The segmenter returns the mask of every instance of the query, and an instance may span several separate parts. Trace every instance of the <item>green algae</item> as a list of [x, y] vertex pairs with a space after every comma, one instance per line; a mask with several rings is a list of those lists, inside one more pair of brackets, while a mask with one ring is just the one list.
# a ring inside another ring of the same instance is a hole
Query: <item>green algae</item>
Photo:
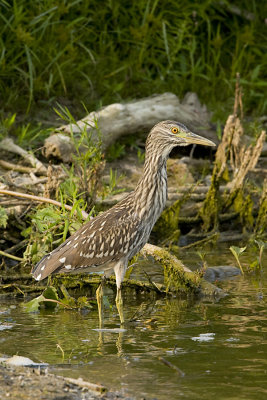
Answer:
[[245, 196], [244, 190], [241, 189], [236, 192], [235, 198], [233, 204], [233, 206], [236, 212], [238, 212], [243, 229], [245, 231], [247, 227], [250, 231], [253, 227], [254, 222], [253, 211], [253, 202], [250, 194], [246, 195]]
[[200, 216], [203, 222], [203, 229], [206, 233], [210, 230], [215, 230], [218, 228], [219, 220], [219, 213], [222, 207], [222, 202], [221, 197], [219, 193], [220, 181], [218, 177], [217, 172], [219, 171], [219, 167], [215, 165], [214, 168], [211, 185], [202, 206], [199, 212], [199, 216]]
[[261, 234], [265, 234], [266, 236], [267, 226], [267, 178], [264, 183], [264, 185], [259, 207], [258, 215], [256, 221], [254, 231], [254, 233]]
[[185, 270], [184, 266], [181, 261], [164, 249], [154, 251], [153, 255], [155, 259], [164, 269], [164, 280], [166, 287], [166, 292], [177, 292], [181, 293], [183, 292], [187, 293], [191, 292], [195, 292], [199, 289], [201, 278], [199, 274], [191, 272]]

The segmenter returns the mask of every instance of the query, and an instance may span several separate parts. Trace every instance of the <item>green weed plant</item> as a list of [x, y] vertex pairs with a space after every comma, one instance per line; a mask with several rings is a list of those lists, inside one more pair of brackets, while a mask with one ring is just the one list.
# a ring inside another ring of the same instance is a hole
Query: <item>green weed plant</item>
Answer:
[[[78, 230], [84, 222], [83, 211], [88, 213], [87, 221], [90, 217], [95, 215], [95, 202], [98, 195], [104, 198], [108, 195], [118, 193], [123, 190], [117, 188], [118, 180], [117, 173], [110, 169], [109, 185], [102, 184], [101, 175], [104, 166], [103, 155], [101, 149], [101, 134], [95, 121], [96, 129], [98, 134], [96, 139], [92, 140], [91, 135], [86, 131], [86, 126], [82, 128], [76, 133], [71, 129], [70, 135], [74, 150], [72, 157], [73, 159], [71, 165], [62, 165], [65, 171], [67, 176], [59, 187], [57, 200], [61, 202], [61, 209], [52, 205], [39, 207], [30, 214], [29, 220], [30, 224], [23, 232], [24, 237], [29, 238], [29, 242], [26, 250], [24, 254], [24, 259], [26, 263], [33, 265], [44, 255], [52, 250], [66, 240], [68, 236]], [[56, 112], [64, 121], [73, 126], [78, 127], [77, 123], [75, 119], [68, 108], [58, 105]], [[65, 204], [72, 205], [71, 213], [65, 209]], [[0, 223], [5, 221], [5, 215], [0, 213]]]
[[83, 99], [90, 110], [112, 102], [141, 97], [170, 90], [181, 96], [188, 91], [194, 91], [218, 114], [227, 113], [232, 107], [235, 73], [240, 73], [244, 94], [246, 113], [255, 112], [259, 114], [266, 110], [266, 82], [264, 75], [267, 68], [264, 14], [266, 7], [266, 1], [244, 0], [234, 7], [227, 1], [208, 0], [204, 2], [167, 0], [114, 1], [102, 1], [99, 8], [99, 0], [78, 0], [74, 1], [58, 0], [34, 1], [16, 0], [0, 2], [0, 73], [1, 107], [6, 111], [25, 113], [37, 107], [54, 104], [56, 99], [65, 98], [78, 103]]

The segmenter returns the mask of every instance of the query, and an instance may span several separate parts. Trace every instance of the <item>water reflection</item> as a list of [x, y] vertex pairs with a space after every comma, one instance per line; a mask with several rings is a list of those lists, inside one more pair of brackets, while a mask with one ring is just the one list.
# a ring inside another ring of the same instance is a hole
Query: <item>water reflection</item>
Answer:
[[[80, 312], [66, 310], [42, 311], [37, 314], [26, 314], [16, 303], [16, 308], [9, 303], [3, 304], [0, 310], [0, 320], [5, 327], [8, 323], [11, 329], [0, 331], [0, 351], [9, 356], [16, 354], [28, 357], [36, 361], [49, 363], [54, 372], [75, 378], [79, 377], [107, 385], [110, 389], [120, 390], [126, 395], [138, 398], [177, 399], [181, 398], [190, 399], [252, 399], [259, 400], [267, 398], [267, 315], [266, 310], [267, 274], [260, 276], [237, 277], [230, 281], [219, 283], [230, 294], [219, 301], [196, 301], [192, 299], [155, 299], [147, 301], [142, 296], [128, 295], [125, 301], [125, 311], [128, 322], [125, 330], [121, 330], [116, 308], [105, 310], [105, 331], [98, 330], [98, 311]], [[174, 370], [159, 360], [163, 358], [185, 373], [184, 377], [178, 375]]]

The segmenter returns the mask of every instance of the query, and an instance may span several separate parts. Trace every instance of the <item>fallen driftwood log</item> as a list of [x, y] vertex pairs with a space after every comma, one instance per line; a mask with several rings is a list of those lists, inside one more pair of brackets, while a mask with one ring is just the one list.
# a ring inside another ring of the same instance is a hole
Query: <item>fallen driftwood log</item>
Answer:
[[207, 281], [201, 278], [199, 274], [192, 271], [188, 268], [175, 256], [168, 251], [157, 246], [147, 243], [140, 252], [140, 255], [146, 257], [151, 257], [164, 268], [164, 272], [166, 288], [166, 292], [179, 292], [194, 293], [200, 296], [211, 296], [220, 297], [225, 296], [225, 292], [221, 289]]
[[44, 146], [43, 153], [46, 157], [55, 156], [66, 162], [71, 161], [71, 156], [74, 152], [74, 148], [69, 137], [61, 134], [79, 133], [84, 130], [91, 135], [93, 140], [97, 140], [99, 131], [101, 132], [102, 146], [104, 150], [122, 135], [132, 134], [143, 130], [148, 131], [159, 121], [168, 119], [177, 120], [185, 124], [192, 130], [218, 143], [218, 139], [211, 125], [210, 120], [211, 115], [207, 110], [206, 106], [201, 105], [196, 93], [188, 93], [185, 97], [182, 102], [172, 93], [165, 93], [160, 95], [156, 95], [143, 99], [123, 104], [119, 103], [112, 104], [102, 108], [101, 110], [92, 112], [87, 116], [75, 124], [64, 125], [57, 129], [53, 135], [46, 139]]

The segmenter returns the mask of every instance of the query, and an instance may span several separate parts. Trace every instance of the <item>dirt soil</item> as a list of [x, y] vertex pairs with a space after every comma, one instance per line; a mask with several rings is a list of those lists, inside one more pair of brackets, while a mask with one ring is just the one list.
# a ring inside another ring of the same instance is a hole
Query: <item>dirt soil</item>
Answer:
[[75, 384], [68, 381], [68, 378], [66, 378], [48, 373], [47, 369], [43, 369], [26, 367], [17, 367], [0, 365], [0, 399], [23, 400], [89, 400], [113, 400], [117, 399], [132, 400], [128, 397], [127, 399], [118, 393], [111, 392], [107, 391], [103, 393], [93, 391], [82, 385]]

